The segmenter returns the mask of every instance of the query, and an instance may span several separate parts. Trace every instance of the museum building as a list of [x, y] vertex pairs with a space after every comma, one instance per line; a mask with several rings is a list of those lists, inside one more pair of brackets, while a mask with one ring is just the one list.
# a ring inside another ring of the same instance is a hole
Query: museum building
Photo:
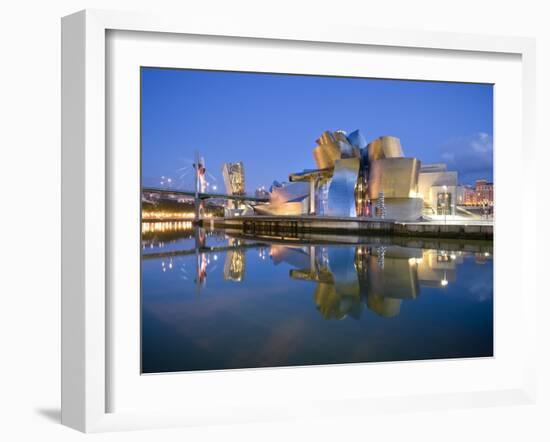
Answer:
[[367, 217], [409, 221], [419, 220], [423, 215], [454, 215], [456, 211], [457, 187], [458, 176], [456, 171], [448, 171], [445, 164], [422, 165], [419, 159], [405, 156], [399, 138], [391, 136], [382, 136], [368, 143], [360, 131], [356, 130], [348, 135], [343, 131], [339, 130], [334, 132], [326, 131], [316, 140], [313, 155], [317, 168], [290, 174], [288, 183], [274, 183], [271, 189], [269, 203], [255, 206], [254, 210], [259, 214], [272, 215], [319, 215], [343, 217]]

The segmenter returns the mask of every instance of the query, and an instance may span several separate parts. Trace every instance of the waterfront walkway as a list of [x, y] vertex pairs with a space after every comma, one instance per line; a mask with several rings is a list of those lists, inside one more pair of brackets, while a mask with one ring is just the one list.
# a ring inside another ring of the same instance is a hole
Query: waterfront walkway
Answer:
[[384, 219], [353, 217], [306, 216], [249, 216], [204, 219], [203, 224], [212, 227], [238, 230], [249, 235], [257, 234], [277, 237], [281, 236], [298, 235], [304, 233], [333, 233], [357, 235], [385, 235], [438, 238], [475, 239], [493, 240], [493, 221], [483, 220], [477, 221], [471, 220], [465, 221], [459, 220], [406, 222]]

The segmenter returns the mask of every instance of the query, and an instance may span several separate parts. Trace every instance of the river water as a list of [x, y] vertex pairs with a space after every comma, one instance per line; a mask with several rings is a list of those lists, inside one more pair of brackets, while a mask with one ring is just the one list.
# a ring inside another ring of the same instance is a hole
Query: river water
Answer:
[[493, 266], [492, 243], [451, 241], [443, 242], [408, 239], [322, 235], [305, 238], [242, 238], [236, 233], [195, 229], [185, 222], [142, 225], [142, 322], [142, 373], [152, 373], [243, 368], [476, 357], [493, 356]]

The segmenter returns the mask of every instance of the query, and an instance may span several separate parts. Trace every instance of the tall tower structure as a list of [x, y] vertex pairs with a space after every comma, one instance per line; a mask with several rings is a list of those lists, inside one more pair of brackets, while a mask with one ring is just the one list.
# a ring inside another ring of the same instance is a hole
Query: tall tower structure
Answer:
[[244, 167], [243, 162], [236, 162], [234, 163], [224, 163], [222, 168], [222, 172], [227, 194], [232, 195], [245, 195], [245, 180]]

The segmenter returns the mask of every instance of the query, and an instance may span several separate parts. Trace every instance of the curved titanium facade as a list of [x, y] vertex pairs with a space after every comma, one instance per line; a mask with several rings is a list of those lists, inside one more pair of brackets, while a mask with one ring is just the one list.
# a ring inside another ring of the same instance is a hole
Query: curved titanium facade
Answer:
[[359, 130], [355, 130], [347, 136], [349, 143], [359, 149], [363, 149], [367, 146], [367, 142], [362, 134]]
[[[318, 169], [333, 168], [336, 161], [340, 159], [360, 157], [360, 149], [356, 144], [350, 143], [346, 135], [343, 131], [337, 131], [333, 133], [326, 131], [316, 140], [317, 144], [313, 151], [313, 155]], [[359, 136], [362, 138], [361, 134], [356, 134], [355, 139], [359, 140]]]
[[370, 165], [368, 184], [368, 194], [370, 199], [377, 199], [380, 193], [384, 193], [385, 198], [409, 198], [415, 196], [418, 189], [418, 179], [420, 168], [420, 162], [415, 158], [386, 158], [373, 161]]
[[359, 130], [354, 131], [347, 135], [342, 129], [334, 132], [326, 131], [316, 140], [317, 146], [312, 150], [317, 169], [289, 175], [289, 180], [308, 182], [310, 189], [310, 201], [309, 208], [301, 213], [350, 217], [363, 216], [379, 216], [374, 208], [383, 193], [385, 202], [379, 209], [382, 214], [387, 214], [388, 218], [398, 220], [416, 220], [422, 216], [422, 201], [418, 198], [420, 163], [416, 158], [404, 158], [400, 139], [392, 136], [382, 136], [368, 144]]
[[355, 217], [356, 215], [355, 192], [360, 162], [359, 158], [349, 158], [336, 160], [332, 180], [330, 184], [328, 194], [327, 215]]
[[333, 134], [329, 131], [324, 131], [316, 142], [319, 145], [324, 144], [328, 144], [333, 142], [336, 141], [336, 140]]
[[309, 191], [309, 184], [306, 182], [294, 182], [279, 186], [274, 186], [270, 195], [270, 203], [255, 206], [254, 208], [257, 213], [268, 215], [299, 215], [307, 212]]
[[399, 138], [391, 136], [384, 136], [375, 140], [368, 144], [367, 148], [368, 152], [368, 158], [370, 162], [385, 158], [399, 158], [404, 156]]
[[318, 169], [333, 168], [335, 161], [341, 158], [341, 152], [339, 147], [336, 142], [329, 142], [331, 143], [320, 144], [314, 148], [313, 153], [314, 158]]

